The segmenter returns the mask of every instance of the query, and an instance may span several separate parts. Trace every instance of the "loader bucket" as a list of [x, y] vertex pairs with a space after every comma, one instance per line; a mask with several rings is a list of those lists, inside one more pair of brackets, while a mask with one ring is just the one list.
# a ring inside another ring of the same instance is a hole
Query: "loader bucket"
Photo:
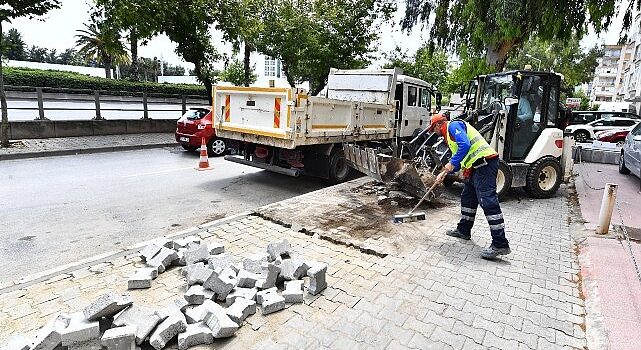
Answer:
[[398, 182], [402, 190], [419, 198], [423, 196], [431, 185], [435, 177], [432, 173], [426, 170], [419, 173], [413, 162], [383, 154], [378, 153], [376, 149], [360, 146], [353, 144], [344, 144], [343, 148], [346, 159], [349, 165], [353, 168], [377, 180], [387, 184], [394, 182]]

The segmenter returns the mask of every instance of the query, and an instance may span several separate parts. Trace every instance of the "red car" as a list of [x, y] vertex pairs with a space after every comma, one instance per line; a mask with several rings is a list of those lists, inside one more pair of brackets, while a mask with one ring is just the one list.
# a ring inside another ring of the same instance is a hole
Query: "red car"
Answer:
[[615, 143], [619, 146], [622, 146], [625, 141], [626, 137], [630, 131], [629, 129], [627, 130], [608, 130], [599, 132], [595, 135], [597, 140], [603, 142]]
[[190, 108], [177, 122], [177, 126], [175, 134], [175, 139], [186, 151], [194, 151], [201, 147], [202, 138], [204, 138], [207, 145], [208, 155], [221, 156], [226, 152], [227, 148], [224, 140], [217, 137], [213, 125], [211, 108]]

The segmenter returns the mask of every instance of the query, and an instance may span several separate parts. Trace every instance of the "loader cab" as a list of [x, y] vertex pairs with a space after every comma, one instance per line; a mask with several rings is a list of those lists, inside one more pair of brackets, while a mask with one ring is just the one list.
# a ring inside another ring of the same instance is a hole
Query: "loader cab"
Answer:
[[439, 95], [435, 88], [423, 80], [403, 75], [398, 75], [396, 82], [395, 95], [397, 114], [397, 136], [404, 138], [412, 137], [419, 131], [426, 128], [429, 124], [432, 107], [432, 98], [435, 98]]

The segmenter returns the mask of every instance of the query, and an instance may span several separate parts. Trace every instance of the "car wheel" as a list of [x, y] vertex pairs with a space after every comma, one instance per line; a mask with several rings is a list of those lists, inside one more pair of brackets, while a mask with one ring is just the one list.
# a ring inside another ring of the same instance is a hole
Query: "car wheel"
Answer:
[[531, 165], [528, 170], [525, 188], [529, 195], [535, 198], [552, 198], [560, 186], [562, 173], [561, 170], [561, 166], [558, 160], [552, 157], [543, 157]]
[[625, 166], [624, 157], [624, 153], [625, 152], [621, 151], [619, 161], [619, 173], [622, 174], [627, 175], [631, 173], [631, 171]]
[[586, 142], [588, 141], [590, 137], [589, 133], [583, 130], [579, 130], [575, 132], [574, 135], [575, 142], [579, 142], [581, 143]]
[[496, 185], [497, 185], [496, 190], [499, 199], [504, 199], [506, 194], [508, 193], [511, 187], [512, 181], [512, 175], [508, 165], [502, 160], [500, 160], [497, 174]]
[[346, 181], [349, 175], [351, 169], [347, 162], [342, 149], [334, 148], [330, 156], [329, 161], [329, 178], [330, 182], [335, 184], [340, 183]]
[[625, 143], [625, 140], [621, 140], [617, 142], [616, 143], [617, 147], [623, 147]]
[[197, 148], [197, 147], [192, 145], [186, 144], [181, 144], [182, 148], [187, 151], [192, 152], [196, 150]]
[[212, 156], [220, 156], [224, 155], [227, 149], [227, 147], [224, 140], [219, 138], [213, 138], [207, 145], [208, 150], [208, 154]]

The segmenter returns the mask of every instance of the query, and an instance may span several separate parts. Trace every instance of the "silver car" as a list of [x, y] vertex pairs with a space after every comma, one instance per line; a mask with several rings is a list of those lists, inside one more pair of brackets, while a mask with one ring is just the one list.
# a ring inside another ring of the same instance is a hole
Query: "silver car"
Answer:
[[626, 137], [621, 153], [619, 163], [619, 172], [622, 174], [628, 174], [632, 173], [641, 179], [641, 123], [633, 128]]

